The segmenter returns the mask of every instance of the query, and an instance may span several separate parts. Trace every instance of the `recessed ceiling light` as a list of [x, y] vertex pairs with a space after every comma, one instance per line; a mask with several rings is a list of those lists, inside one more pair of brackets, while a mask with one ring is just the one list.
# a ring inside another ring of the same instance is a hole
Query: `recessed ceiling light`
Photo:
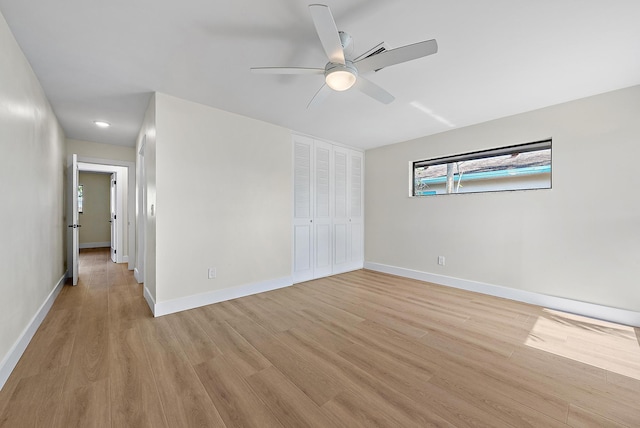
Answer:
[[106, 128], [110, 126], [110, 123], [103, 121], [94, 121], [94, 124], [99, 127], [104, 128]]

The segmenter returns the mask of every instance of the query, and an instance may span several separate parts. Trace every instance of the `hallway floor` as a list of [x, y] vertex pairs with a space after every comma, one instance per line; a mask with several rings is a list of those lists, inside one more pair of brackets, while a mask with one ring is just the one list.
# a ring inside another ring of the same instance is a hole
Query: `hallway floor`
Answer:
[[4, 387], [0, 393], [0, 427], [68, 426], [111, 426], [98, 421], [110, 421], [110, 392], [119, 394], [116, 388], [110, 391], [110, 386], [117, 386], [108, 379], [115, 379], [113, 375], [128, 376], [127, 371], [135, 367], [121, 367], [125, 373], [114, 370], [118, 339], [118, 333], [132, 328], [136, 320], [153, 318], [151, 312], [142, 295], [142, 284], [137, 284], [132, 271], [127, 271], [127, 264], [115, 264], [110, 259], [110, 250], [106, 248], [80, 250], [78, 286], [65, 285]]

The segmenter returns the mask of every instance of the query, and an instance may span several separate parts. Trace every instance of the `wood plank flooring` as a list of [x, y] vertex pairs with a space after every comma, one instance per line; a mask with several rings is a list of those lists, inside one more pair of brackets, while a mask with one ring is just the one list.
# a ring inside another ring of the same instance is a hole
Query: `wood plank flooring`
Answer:
[[86, 250], [81, 253], [79, 286], [65, 286], [0, 394], [0, 427], [19, 427], [446, 427], [640, 427], [640, 330], [533, 306], [368, 271], [358, 271], [154, 319], [142, 296], [142, 289], [125, 266], [110, 263], [108, 250]]

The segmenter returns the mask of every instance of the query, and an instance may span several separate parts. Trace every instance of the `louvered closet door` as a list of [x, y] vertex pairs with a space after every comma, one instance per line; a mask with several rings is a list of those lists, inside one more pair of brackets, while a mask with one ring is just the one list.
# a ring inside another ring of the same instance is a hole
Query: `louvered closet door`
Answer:
[[333, 250], [333, 273], [345, 272], [350, 261], [351, 233], [351, 229], [349, 223], [349, 180], [348, 172], [349, 150], [341, 147], [334, 147], [333, 153], [334, 179], [334, 209], [332, 222], [334, 243]]
[[363, 153], [357, 151], [334, 147], [334, 215], [333, 222], [334, 254], [333, 273], [339, 273], [363, 268], [364, 227], [363, 216], [363, 194], [364, 162]]
[[332, 232], [331, 228], [332, 200], [331, 178], [333, 173], [333, 169], [331, 161], [332, 149], [332, 145], [324, 142], [314, 141], [314, 154], [313, 163], [315, 167], [314, 186], [315, 214], [313, 220], [314, 234], [314, 278], [332, 275]]
[[349, 204], [349, 222], [351, 227], [349, 263], [348, 269], [359, 269], [363, 267], [364, 255], [364, 221], [363, 217], [364, 211], [363, 200], [364, 194], [363, 190], [364, 176], [364, 158], [362, 152], [350, 151], [349, 156], [349, 189], [350, 193]]
[[302, 282], [314, 278], [314, 252], [313, 205], [314, 198], [313, 189], [313, 165], [312, 161], [313, 140], [304, 137], [296, 136], [294, 140], [294, 198], [293, 233], [293, 276], [294, 282]]
[[294, 212], [293, 235], [293, 278], [296, 283], [333, 274], [363, 268], [363, 193], [364, 159], [362, 153], [342, 147], [300, 136], [294, 136]]

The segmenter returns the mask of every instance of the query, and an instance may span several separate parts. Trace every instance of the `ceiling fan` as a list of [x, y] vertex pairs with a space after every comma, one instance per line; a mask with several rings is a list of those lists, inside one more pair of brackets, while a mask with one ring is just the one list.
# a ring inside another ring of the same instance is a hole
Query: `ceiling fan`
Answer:
[[332, 14], [328, 6], [320, 4], [313, 4], [309, 7], [314, 24], [320, 40], [329, 60], [324, 68], [288, 67], [255, 67], [250, 70], [255, 73], [272, 74], [295, 74], [324, 75], [325, 83], [312, 98], [307, 107], [311, 107], [320, 103], [328, 96], [331, 90], [344, 91], [354, 87], [369, 96], [385, 104], [389, 104], [395, 99], [393, 95], [364, 77], [360, 74], [382, 69], [389, 66], [416, 59], [436, 53], [438, 49], [437, 43], [435, 39], [424, 41], [390, 50], [376, 51], [371, 55], [350, 59], [347, 54], [352, 42], [351, 36], [344, 32], [338, 31]]

